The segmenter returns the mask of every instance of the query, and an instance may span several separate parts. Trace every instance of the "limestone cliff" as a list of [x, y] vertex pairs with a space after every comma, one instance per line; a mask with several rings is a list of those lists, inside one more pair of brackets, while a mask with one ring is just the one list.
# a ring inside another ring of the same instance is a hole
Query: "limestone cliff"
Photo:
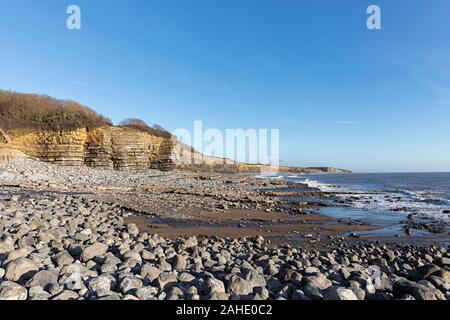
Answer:
[[72, 166], [81, 165], [102, 168], [113, 168], [119, 170], [144, 170], [152, 168], [163, 170], [173, 169], [173, 164], [170, 158], [174, 143], [170, 136], [157, 136], [136, 129], [123, 127], [106, 126], [90, 130], [85, 128], [69, 131], [38, 131], [25, 129], [9, 131], [10, 148], [21, 151], [31, 158], [42, 161]]
[[0, 130], [0, 160], [9, 161], [16, 155], [27, 156], [36, 160], [68, 166], [77, 166], [84, 165], [99, 168], [106, 168], [120, 170], [145, 170], [149, 169], [170, 170], [175, 168], [187, 170], [197, 170], [200, 166], [203, 170], [212, 171], [225, 171], [224, 167], [235, 163], [231, 161], [214, 157], [205, 156], [192, 148], [179, 142], [169, 134], [154, 134], [134, 128], [109, 126], [104, 126], [93, 129], [83, 128], [70, 131], [58, 131], [27, 129], [20, 129], [10, 130], [7, 134]]

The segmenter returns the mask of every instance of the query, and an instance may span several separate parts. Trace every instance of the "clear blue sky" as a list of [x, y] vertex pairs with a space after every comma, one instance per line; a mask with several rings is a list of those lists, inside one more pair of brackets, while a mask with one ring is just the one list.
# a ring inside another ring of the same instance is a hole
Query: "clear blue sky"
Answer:
[[[124, 118], [138, 117], [150, 123], [158, 123], [167, 129], [192, 128], [194, 120], [203, 120], [205, 126], [216, 128], [281, 128], [281, 158], [285, 164], [314, 166], [327, 165], [362, 171], [450, 171], [450, 1], [371, 0], [134, 0], [130, 1], [84, 0], [0, 0], [0, 35], [2, 42], [0, 53], [0, 88], [24, 92], [43, 93], [60, 98], [70, 98], [89, 106], [117, 122]], [[378, 4], [382, 10], [382, 31], [369, 31], [366, 27], [366, 9], [369, 4]], [[82, 8], [82, 31], [66, 30], [66, 7], [75, 3]]]

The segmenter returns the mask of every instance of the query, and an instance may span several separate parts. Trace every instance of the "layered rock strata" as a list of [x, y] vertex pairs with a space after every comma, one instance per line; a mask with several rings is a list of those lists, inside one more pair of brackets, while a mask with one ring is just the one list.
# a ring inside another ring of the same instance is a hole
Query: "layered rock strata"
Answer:
[[14, 131], [10, 133], [11, 141], [9, 148], [21, 151], [34, 159], [51, 163], [72, 166], [86, 165], [91, 167], [104, 168], [113, 168], [119, 170], [146, 170], [152, 168], [163, 170], [173, 169], [173, 164], [170, 158], [173, 146], [176, 142], [169, 136], [156, 136], [136, 129], [117, 127], [102, 127], [91, 130], [84, 128], [73, 131], [62, 132], [32, 131], [26, 130]]

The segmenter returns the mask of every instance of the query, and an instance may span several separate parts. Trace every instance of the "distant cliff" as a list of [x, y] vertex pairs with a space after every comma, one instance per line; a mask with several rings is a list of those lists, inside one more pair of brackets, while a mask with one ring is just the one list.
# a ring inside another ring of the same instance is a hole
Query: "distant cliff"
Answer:
[[288, 173], [311, 174], [324, 173], [331, 174], [346, 174], [351, 173], [351, 171], [332, 167], [298, 167], [280, 166], [275, 168], [268, 165], [254, 164], [237, 164], [239, 172], [246, 173], [244, 172], [252, 173], [263, 172], [270, 174], [274, 170], [281, 173]]

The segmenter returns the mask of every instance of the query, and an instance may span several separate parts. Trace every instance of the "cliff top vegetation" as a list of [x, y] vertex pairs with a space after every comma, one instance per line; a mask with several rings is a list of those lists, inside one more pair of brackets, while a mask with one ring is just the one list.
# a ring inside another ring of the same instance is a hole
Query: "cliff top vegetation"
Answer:
[[112, 125], [112, 122], [107, 118], [97, 113], [93, 110], [76, 102], [69, 100], [59, 100], [46, 95], [28, 94], [0, 90], [0, 127], [7, 131], [14, 129], [20, 129], [25, 128], [42, 130], [63, 131], [67, 131], [85, 127], [92, 128], [107, 125]]
[[[69, 131], [81, 128], [87, 128], [92, 129], [103, 126], [113, 126], [111, 120], [90, 108], [72, 100], [59, 100], [46, 95], [16, 93], [18, 92], [0, 90], [0, 128], [7, 132], [16, 129], [25, 129], [55, 131]], [[170, 136], [170, 133], [158, 125], [149, 126], [143, 120], [132, 118], [121, 122], [118, 126], [133, 128], [153, 135], [162, 136]]]

